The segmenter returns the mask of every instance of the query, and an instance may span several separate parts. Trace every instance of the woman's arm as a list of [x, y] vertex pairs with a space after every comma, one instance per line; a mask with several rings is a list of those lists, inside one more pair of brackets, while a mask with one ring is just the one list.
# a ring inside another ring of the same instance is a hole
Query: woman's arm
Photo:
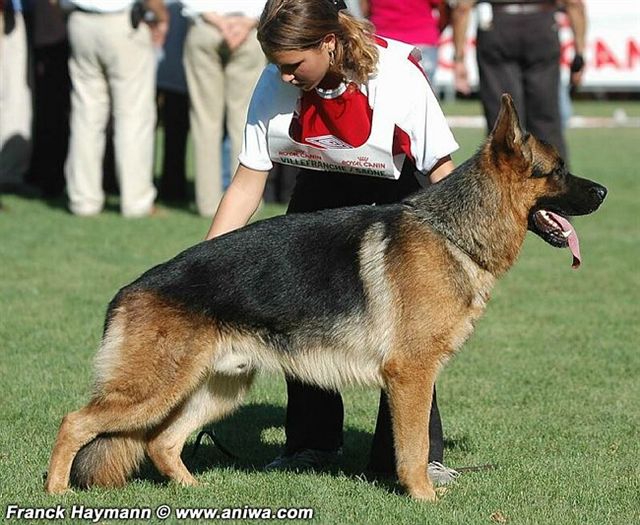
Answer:
[[253, 170], [240, 164], [237, 169], [233, 178], [219, 205], [205, 240], [208, 240], [246, 225], [249, 220], [259, 206], [264, 190], [269, 172]]
[[467, 34], [467, 30], [474, 2], [469, 0], [461, 0], [452, 8], [451, 17], [451, 22], [453, 34], [454, 52], [454, 86], [457, 91], [466, 95], [470, 94], [471, 90], [469, 82], [467, 68], [465, 62], [465, 51]]
[[445, 177], [451, 173], [455, 167], [451, 157], [448, 155], [438, 161], [437, 163], [428, 174], [429, 179], [432, 184], [437, 182]]
[[583, 56], [585, 48], [586, 38], [587, 21], [586, 8], [583, 0], [566, 0], [564, 2], [566, 11], [574, 37], [574, 57], [570, 67], [571, 75], [570, 82], [573, 89], [581, 84], [585, 64]]

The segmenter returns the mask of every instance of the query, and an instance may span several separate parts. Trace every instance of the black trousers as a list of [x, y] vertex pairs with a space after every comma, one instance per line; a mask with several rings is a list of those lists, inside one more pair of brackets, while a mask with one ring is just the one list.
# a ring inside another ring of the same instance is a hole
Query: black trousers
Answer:
[[45, 197], [56, 197], [62, 195], [65, 186], [64, 165], [67, 154], [69, 133], [70, 92], [71, 86], [68, 70], [69, 47], [67, 41], [60, 43], [36, 47], [34, 51], [34, 99], [33, 144], [29, 181], [41, 188]]
[[[397, 202], [420, 188], [411, 163], [406, 162], [400, 179], [396, 181], [363, 176], [300, 170], [287, 213], [309, 212], [317, 210], [364, 204], [384, 204]], [[290, 454], [305, 448], [333, 451], [343, 445], [343, 431], [344, 409], [340, 394], [328, 391], [287, 378], [288, 401], [285, 426], [286, 436], [285, 454]], [[393, 472], [396, 468], [390, 414], [386, 393], [381, 392], [377, 421], [370, 456], [369, 469], [380, 472]], [[443, 461], [443, 438], [441, 422], [434, 389], [429, 428], [430, 444], [429, 461]]]
[[190, 127], [189, 120], [189, 98], [187, 94], [159, 88], [158, 93], [159, 102], [158, 107], [159, 119], [162, 123], [164, 131], [164, 145], [162, 159], [162, 169], [159, 184], [159, 197], [166, 201], [175, 202], [186, 201], [188, 197], [188, 190], [186, 172], [187, 139]]
[[493, 127], [500, 109], [500, 95], [505, 92], [511, 94], [523, 125], [531, 133], [555, 146], [562, 157], [566, 159], [566, 150], [559, 107], [560, 51], [557, 27], [552, 10], [528, 14], [509, 14], [495, 10], [492, 26], [489, 30], [477, 30], [477, 57], [480, 85], [480, 95], [489, 131]]

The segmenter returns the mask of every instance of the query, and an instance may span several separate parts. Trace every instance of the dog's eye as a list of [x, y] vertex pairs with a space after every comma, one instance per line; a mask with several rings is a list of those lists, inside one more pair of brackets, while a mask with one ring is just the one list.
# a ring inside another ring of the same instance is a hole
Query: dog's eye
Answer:
[[566, 171], [563, 166], [559, 166], [554, 169], [550, 171], [545, 171], [538, 167], [534, 167], [531, 176], [533, 178], [548, 178], [556, 180], [562, 179]]
[[548, 176], [549, 174], [544, 172], [538, 167], [534, 167], [531, 176], [533, 178], [544, 178]]

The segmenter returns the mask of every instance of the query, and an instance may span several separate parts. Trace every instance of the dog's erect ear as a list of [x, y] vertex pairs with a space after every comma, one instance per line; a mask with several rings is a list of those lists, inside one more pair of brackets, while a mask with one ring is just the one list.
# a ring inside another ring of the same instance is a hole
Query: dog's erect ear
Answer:
[[510, 95], [505, 93], [501, 97], [501, 107], [493, 129], [491, 133], [492, 140], [511, 150], [514, 145], [521, 143], [524, 134], [520, 126], [518, 114]]
[[531, 153], [528, 147], [524, 145], [525, 134], [520, 125], [519, 117], [511, 96], [505, 93], [501, 98], [501, 108], [490, 136], [492, 148], [497, 154], [503, 152], [509, 155], [518, 154], [524, 156], [525, 160], [530, 161]]

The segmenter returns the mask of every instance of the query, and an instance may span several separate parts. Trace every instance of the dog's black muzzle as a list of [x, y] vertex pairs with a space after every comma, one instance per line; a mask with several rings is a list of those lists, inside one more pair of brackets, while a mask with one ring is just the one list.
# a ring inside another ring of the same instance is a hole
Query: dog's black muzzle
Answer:
[[567, 174], [563, 181], [564, 190], [557, 194], [539, 199], [535, 206], [531, 211], [528, 218], [528, 229], [538, 235], [551, 245], [561, 248], [569, 246], [570, 232], [576, 230], [569, 227], [569, 223], [562, 224], [563, 219], [570, 221], [572, 216], [587, 215], [597, 210], [604, 200], [607, 194], [607, 189], [603, 186], [592, 181]]
[[603, 186], [587, 179], [581, 178], [571, 175], [567, 175], [565, 182], [565, 191], [553, 196], [540, 199], [537, 204], [537, 209], [549, 209], [557, 212], [565, 216], [577, 216], [590, 214], [597, 210], [604, 200], [607, 194], [607, 189]]

